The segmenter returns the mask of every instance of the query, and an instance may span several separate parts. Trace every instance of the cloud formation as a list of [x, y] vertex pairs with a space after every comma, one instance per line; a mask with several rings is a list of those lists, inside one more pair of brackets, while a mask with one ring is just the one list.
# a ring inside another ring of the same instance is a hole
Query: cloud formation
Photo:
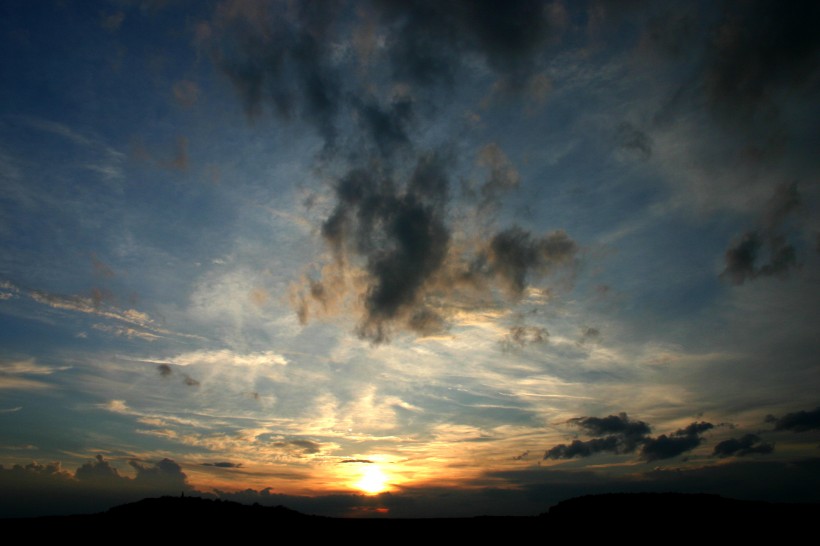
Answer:
[[[532, 280], [546, 276], [559, 267], [571, 264], [578, 251], [578, 245], [562, 230], [538, 237], [517, 226], [500, 231], [486, 241], [470, 256], [454, 245], [446, 217], [449, 194], [448, 159], [439, 153], [421, 155], [408, 179], [401, 185], [386, 171], [353, 168], [337, 182], [335, 190], [337, 201], [335, 208], [322, 225], [322, 235], [333, 253], [334, 263], [324, 269], [321, 278], [307, 278], [295, 298], [300, 321], [306, 322], [312, 311], [325, 312], [342, 301], [349, 290], [354, 290], [354, 300], [363, 302], [362, 317], [357, 329], [360, 336], [378, 343], [389, 339], [391, 327], [400, 326], [421, 335], [438, 333], [445, 329], [449, 307], [472, 303], [464, 290], [472, 290], [475, 302], [492, 295], [493, 287], [501, 289], [512, 302], [518, 300]], [[355, 275], [362, 267], [364, 275]]]
[[786, 430], [790, 430], [794, 432], [805, 432], [813, 430], [820, 430], [820, 406], [814, 410], [810, 411], [800, 411], [786, 414], [782, 417], [778, 418], [772, 415], [767, 416], [766, 421], [774, 424], [776, 431]]
[[548, 343], [549, 333], [544, 327], [526, 326], [514, 326], [509, 329], [509, 333], [501, 340], [502, 347], [506, 350], [518, 348], [522, 348], [528, 345]]
[[152, 464], [132, 459], [128, 464], [136, 473], [133, 478], [121, 475], [118, 469], [101, 455], [97, 455], [94, 459], [83, 464], [73, 473], [64, 469], [58, 462], [43, 464], [35, 462], [5, 468], [0, 464], [0, 512], [5, 517], [22, 517], [47, 514], [51, 515], [99, 512], [118, 504], [137, 501], [148, 496], [177, 495], [181, 492], [191, 493], [194, 489], [188, 484], [186, 475], [175, 461], [166, 458]]
[[[166, 378], [172, 376], [174, 372], [173, 368], [169, 365], [165, 363], [161, 363], [157, 365], [157, 369], [161, 377]], [[183, 383], [188, 386], [195, 387], [200, 386], [200, 382], [192, 377], [186, 373], [182, 374]]]
[[721, 442], [715, 445], [713, 455], [722, 458], [733, 456], [740, 457], [755, 454], [768, 454], [774, 452], [774, 445], [763, 441], [760, 437], [754, 434], [747, 434], [738, 439], [732, 438]]
[[223, 462], [209, 463], [202, 463], [202, 466], [210, 466], [220, 468], [241, 468], [243, 464], [239, 463], [227, 462], [221, 461]]
[[789, 271], [797, 266], [796, 250], [794, 245], [789, 242], [784, 231], [788, 218], [800, 205], [801, 200], [796, 183], [778, 185], [768, 203], [759, 227], [743, 234], [725, 253], [726, 266], [721, 276], [737, 286], [758, 277], [775, 276], [784, 277], [788, 275]]
[[300, 455], [313, 455], [321, 452], [321, 444], [310, 440], [296, 440], [277, 441], [273, 443], [273, 447], [281, 448], [287, 451], [296, 453]]
[[[448, 85], [464, 65], [479, 62], [503, 79], [507, 88], [524, 90], [549, 34], [549, 13], [541, 1], [436, 3], [422, 0], [404, 4], [378, 0], [364, 4], [350, 17], [339, 17], [340, 5], [321, 8], [303, 4], [287, 9], [281, 4], [223, 3], [209, 27], [207, 48], [233, 83], [249, 115], [259, 115], [267, 109], [282, 120], [298, 118], [315, 128], [324, 143], [320, 164], [332, 172], [335, 205], [319, 228], [335, 262], [321, 266], [320, 274], [307, 275], [294, 291], [293, 299], [300, 322], [353, 305], [360, 317], [356, 329], [359, 336], [377, 343], [389, 340], [392, 330], [403, 329], [425, 336], [447, 330], [449, 308], [464, 304], [462, 291], [480, 291], [484, 300], [499, 285], [513, 301], [520, 298], [529, 281], [573, 260], [578, 245], [561, 230], [540, 236], [516, 226], [501, 230], [468, 249], [456, 245], [452, 217], [451, 171], [456, 159], [445, 145], [434, 152], [413, 133], [420, 119], [435, 112], [439, 104], [438, 85]], [[480, 189], [479, 211], [492, 212], [504, 193], [519, 186], [520, 175], [498, 145], [489, 143], [480, 150], [477, 161], [490, 172]], [[354, 47], [341, 56], [333, 45], [355, 35]]]
[[626, 413], [601, 418], [595, 417], [582, 417], [571, 419], [567, 423], [580, 427], [586, 434], [596, 437], [586, 441], [576, 440], [569, 444], [556, 445], [545, 452], [544, 459], [568, 459], [578, 457], [587, 457], [604, 452], [620, 454], [632, 453], [640, 448], [640, 458], [648, 462], [661, 459], [671, 458], [698, 447], [702, 442], [702, 433], [713, 428], [713, 424], [706, 422], [695, 422], [668, 435], [663, 434], [656, 437], [649, 436], [651, 428], [646, 422], [630, 420]]
[[601, 452], [624, 453], [634, 452], [641, 444], [647, 440], [647, 435], [651, 432], [651, 428], [646, 422], [630, 420], [625, 412], [618, 415], [610, 415], [604, 418], [592, 417], [582, 417], [570, 419], [567, 423], [579, 427], [588, 435], [598, 437], [587, 441], [575, 440], [570, 444], [559, 444], [546, 451], [543, 459], [567, 459], [577, 457], [587, 457]]
[[706, 422], [694, 422], [684, 428], [680, 429], [669, 435], [661, 435], [656, 438], [649, 438], [644, 441], [641, 453], [641, 458], [649, 462], [661, 459], [666, 459], [674, 457], [698, 447], [704, 441], [700, 434], [715, 427], [713, 424]]
[[782, 5], [772, 0], [756, 0], [749, 2], [728, 4], [707, 51], [704, 79], [705, 91], [713, 109], [721, 116], [731, 116], [732, 121], [771, 117], [776, 109], [776, 97], [785, 90], [799, 91], [811, 84], [818, 74], [818, 55], [820, 51], [820, 38], [811, 22], [820, 17], [820, 9], [815, 3], [804, 3], [794, 9], [783, 9]]

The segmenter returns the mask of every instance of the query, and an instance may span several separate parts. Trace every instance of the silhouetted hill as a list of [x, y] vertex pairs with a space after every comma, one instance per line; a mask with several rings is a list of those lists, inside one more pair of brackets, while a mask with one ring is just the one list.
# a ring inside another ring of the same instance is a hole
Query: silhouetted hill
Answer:
[[172, 497], [152, 498], [112, 508], [106, 512], [92, 515], [1, 520], [6, 530], [59, 533], [69, 536], [147, 537], [153, 539], [258, 539], [269, 535], [271, 540], [285, 537], [300, 540], [312, 540], [319, 537], [352, 538], [365, 543], [379, 542], [393, 538], [429, 540], [436, 537], [458, 537], [459, 543], [467, 538], [484, 539], [491, 537], [579, 537], [629, 536], [632, 542], [645, 543], [659, 539], [657, 532], [674, 537], [716, 536], [736, 538], [759, 537], [761, 532], [786, 536], [814, 521], [820, 513], [820, 504], [779, 504], [732, 500], [713, 495], [661, 493], [633, 493], [596, 495], [574, 498], [560, 503], [541, 516], [525, 517], [487, 517], [440, 519], [347, 519], [305, 515], [281, 506], [267, 507], [193, 497]]
[[787, 532], [816, 520], [820, 513], [820, 504], [793, 504], [735, 500], [707, 494], [651, 493], [615, 493], [584, 496], [562, 501], [541, 516], [547, 526], [554, 528], [624, 528], [637, 527], [642, 523], [656, 528], [673, 529], [677, 533], [688, 533], [717, 530], [740, 536], [752, 536], [761, 531]]

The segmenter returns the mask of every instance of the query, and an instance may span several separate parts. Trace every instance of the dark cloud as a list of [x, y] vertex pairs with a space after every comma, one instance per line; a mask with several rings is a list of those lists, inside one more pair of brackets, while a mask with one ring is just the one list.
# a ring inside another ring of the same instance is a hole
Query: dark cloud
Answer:
[[217, 462], [215, 463], [202, 463], [202, 466], [208, 466], [222, 468], [239, 468], [243, 467], [241, 463], [224, 462]]
[[[336, 281], [341, 278], [355, 276], [345, 272], [358, 264], [367, 272], [366, 285], [359, 294], [364, 304], [363, 317], [357, 329], [360, 336], [378, 343], [389, 339], [391, 328], [397, 326], [409, 329], [419, 335], [439, 333], [447, 327], [446, 312], [449, 305], [464, 304], [467, 297], [458, 293], [459, 288], [469, 288], [486, 299], [495, 283], [513, 300], [519, 299], [531, 281], [544, 277], [559, 267], [571, 264], [578, 249], [577, 244], [561, 230], [538, 237], [517, 226], [497, 233], [471, 256], [454, 248], [446, 221], [449, 186], [446, 169], [447, 159], [436, 153], [421, 156], [406, 184], [401, 185], [379, 170], [353, 169], [339, 181], [336, 187], [337, 205], [322, 225], [322, 235], [336, 257], [333, 273], [324, 272], [321, 279], [307, 279], [297, 298], [297, 313], [303, 322], [307, 320], [312, 305], [326, 312], [333, 302], [341, 299], [350, 286]], [[545, 333], [526, 330], [526, 337], [544, 337]]]
[[284, 448], [287, 450], [300, 452], [303, 454], [315, 454], [321, 452], [321, 444], [308, 440], [289, 440], [285, 441], [279, 441], [272, 444], [276, 447]]
[[643, 442], [643, 446], [641, 452], [641, 457], [648, 462], [663, 459], [671, 458], [691, 450], [699, 446], [703, 440], [700, 434], [715, 427], [713, 424], [706, 422], [693, 422], [688, 426], [669, 435], [661, 435], [655, 438], [648, 438]]
[[587, 327], [582, 330], [581, 336], [578, 342], [579, 344], [592, 343], [597, 342], [600, 338], [601, 334], [599, 329], [592, 327]]
[[763, 442], [761, 438], [753, 434], [747, 434], [738, 439], [732, 438], [718, 443], [714, 448], [713, 455], [722, 458], [733, 456], [739, 457], [754, 454], [768, 454], [773, 452], [774, 448], [773, 444]]
[[511, 162], [498, 145], [490, 144], [480, 150], [478, 157], [478, 164], [488, 169], [488, 177], [480, 189], [479, 215], [495, 212], [501, 198], [505, 193], [517, 188], [520, 183], [520, 175]]
[[294, 440], [289, 443], [292, 445], [303, 449], [305, 453], [314, 454], [320, 452], [321, 449], [320, 444], [307, 440]]
[[341, 461], [340, 460], [340, 464], [356, 463], [368, 464], [372, 464], [375, 462], [374, 461], [366, 459], [346, 459]]
[[624, 453], [634, 452], [637, 447], [647, 440], [647, 436], [651, 431], [650, 425], [642, 421], [632, 421], [625, 412], [618, 415], [610, 415], [604, 418], [592, 417], [583, 417], [571, 419], [567, 423], [577, 426], [590, 436], [597, 436], [602, 438], [595, 438], [587, 441], [575, 440], [570, 444], [560, 444], [548, 450], [545, 454], [544, 459], [567, 459], [575, 457], [587, 457], [601, 452]]
[[735, 120], [750, 119], [774, 113], [776, 96], [785, 90], [797, 90], [816, 85], [820, 67], [818, 56], [820, 52], [820, 35], [816, 32], [815, 23], [820, 17], [820, 5], [814, 2], [802, 2], [796, 5], [789, 5], [773, 0], [756, 0], [747, 2], [734, 2], [725, 4], [723, 18], [715, 31], [706, 56], [705, 89], [713, 109], [720, 115]]
[[116, 505], [139, 500], [143, 498], [192, 492], [185, 474], [177, 463], [167, 458], [154, 464], [135, 461], [128, 462], [136, 472], [134, 479], [121, 475], [117, 468], [101, 455], [97, 455], [94, 460], [81, 465], [74, 473], [63, 469], [59, 463], [40, 464], [35, 462], [25, 465], [15, 465], [11, 468], [4, 468], [0, 464], [0, 517], [24, 517], [48, 514], [54, 515], [99, 512]]
[[747, 232], [741, 237], [725, 253], [726, 267], [720, 276], [737, 286], [761, 276], [787, 276], [790, 270], [798, 266], [795, 247], [788, 241], [784, 231], [785, 225], [789, 217], [800, 205], [800, 198], [796, 183], [778, 185], [768, 203], [759, 228]]
[[726, 267], [721, 274], [721, 278], [726, 278], [734, 284], [738, 285], [742, 284], [747, 280], [751, 280], [757, 276], [757, 272], [755, 264], [762, 245], [759, 235], [755, 232], [748, 232], [740, 238], [740, 240], [727, 250], [725, 255]]
[[513, 326], [501, 342], [503, 348], [508, 350], [515, 348], [520, 348], [534, 344], [542, 344], [547, 342], [549, 337], [548, 331], [544, 327], [526, 326]]
[[[159, 373], [162, 377], [170, 377], [174, 372], [173, 368], [170, 365], [163, 363], [157, 365], [157, 369]], [[199, 387], [201, 383], [197, 380], [186, 373], [182, 373], [182, 379], [184, 384], [191, 387]]]
[[402, 1], [390, 0], [376, 0], [375, 5], [389, 38], [386, 47], [394, 75], [397, 79], [423, 85], [439, 82], [451, 82], [465, 63], [475, 56], [482, 59], [495, 71], [514, 82], [518, 82], [531, 71], [533, 64], [550, 34], [545, 2], [538, 0], [524, 0], [498, 3], [492, 0], [440, 2], [429, 0]]
[[341, 4], [322, 6], [310, 3], [300, 3], [290, 7], [279, 3], [235, 3], [224, 5], [219, 9], [213, 22], [215, 39], [209, 44], [216, 62], [229, 77], [237, 90], [249, 115], [259, 114], [267, 104], [277, 115], [286, 119], [298, 116], [316, 128], [328, 145], [332, 145], [336, 136], [335, 122], [344, 96], [340, 67], [334, 57], [334, 21], [341, 19], [338, 12]]
[[652, 140], [647, 134], [628, 122], [622, 122], [617, 128], [615, 137], [618, 147], [634, 154], [641, 159], [649, 159], [652, 154]]
[[188, 489], [187, 482], [187, 476], [182, 470], [179, 464], [169, 458], [165, 458], [160, 461], [152, 465], [146, 465], [136, 460], [129, 461], [129, 465], [134, 468], [137, 474], [133, 481], [142, 487], [151, 488], [169, 488], [176, 491]]
[[365, 134], [370, 136], [370, 140], [379, 154], [383, 157], [387, 158], [393, 155], [399, 149], [410, 146], [410, 139], [407, 133], [408, 127], [414, 118], [413, 100], [408, 96], [403, 94], [395, 94], [392, 98], [389, 105], [385, 107], [379, 104], [372, 97], [367, 101], [355, 100], [352, 104], [357, 114], [356, 118]]
[[[561, 230], [538, 237], [518, 227], [500, 231], [490, 241], [479, 241], [469, 256], [461, 248], [455, 249], [449, 220], [451, 151], [443, 144], [434, 152], [424, 151], [414, 140], [413, 128], [436, 112], [437, 90], [427, 84], [451, 80], [464, 66], [482, 62], [511, 88], [523, 90], [533, 78], [531, 72], [549, 34], [547, 13], [543, 1], [522, 0], [502, 3], [487, 0], [440, 3], [426, 0], [403, 2], [375, 0], [343, 13], [345, 5], [320, 6], [301, 2], [287, 9], [284, 4], [234, 3], [220, 7], [208, 28], [207, 44], [217, 65], [229, 76], [251, 116], [269, 110], [282, 119], [299, 119], [314, 127], [325, 142], [319, 168], [331, 168], [334, 185], [335, 206], [321, 224], [321, 234], [334, 255], [335, 264], [305, 277], [292, 296], [300, 322], [305, 323], [315, 314], [332, 313], [341, 306], [354, 306], [361, 317], [355, 330], [362, 337], [377, 343], [388, 340], [394, 328], [406, 329], [423, 336], [447, 330], [447, 314], [457, 288], [488, 292], [488, 281], [499, 281], [513, 298], [520, 297], [528, 282], [571, 260], [578, 246]], [[489, 211], [505, 192], [518, 186], [519, 174], [497, 145], [491, 143], [479, 152], [479, 163], [490, 171], [481, 189], [480, 209]], [[354, 36], [352, 49], [342, 52], [337, 46]], [[363, 30], [369, 25], [378, 26], [369, 39]]]
[[691, 450], [702, 443], [701, 433], [714, 428], [713, 424], [706, 422], [695, 422], [669, 435], [661, 435], [654, 438], [647, 435], [651, 432], [651, 427], [646, 422], [630, 420], [626, 413], [601, 418], [595, 417], [583, 417], [571, 419], [568, 423], [580, 427], [586, 434], [597, 437], [586, 441], [576, 440], [569, 444], [559, 444], [546, 451], [544, 459], [567, 459], [577, 457], [586, 457], [603, 452], [622, 454], [631, 453], [641, 448], [640, 457], [647, 461], [670, 458]]
[[820, 430], [820, 406], [814, 410], [806, 412], [802, 410], [797, 412], [789, 413], [780, 418], [771, 415], [767, 416], [767, 422], [774, 423], [776, 431], [785, 430], [790, 430], [796, 432], [804, 432], [812, 430]]
[[105, 461], [103, 456], [98, 454], [94, 461], [88, 462], [77, 469], [75, 476], [78, 480], [113, 480], [124, 479], [120, 475], [116, 468], [112, 467], [107, 461]]
[[[325, 141], [325, 150], [334, 150], [344, 122], [353, 117], [374, 146], [387, 156], [397, 147], [409, 144], [405, 127], [413, 116], [412, 102], [405, 96], [395, 96], [388, 105], [381, 104], [372, 93], [373, 83], [361, 69], [372, 61], [370, 54], [379, 53], [379, 61], [390, 65], [377, 80], [390, 73], [395, 81], [417, 85], [451, 81], [462, 66], [480, 59], [506, 80], [523, 85], [548, 33], [547, 20], [542, 0], [523, 0], [500, 3], [489, 0], [439, 3], [425, 0], [401, 2], [375, 0], [361, 5], [356, 12], [343, 14], [344, 4], [318, 5], [302, 2], [292, 6], [276, 3], [230, 3], [218, 9], [209, 28], [207, 46], [217, 64], [233, 83], [249, 115], [257, 115], [268, 108], [283, 119], [299, 118], [313, 126]], [[370, 47], [368, 55], [341, 54], [336, 45], [375, 21], [384, 40], [378, 47]]]
[[604, 418], [590, 417], [585, 417], [572, 419], [568, 422], [576, 425], [582, 429], [588, 434], [594, 436], [603, 436], [609, 434], [614, 434], [621, 435], [625, 441], [632, 449], [643, 437], [651, 432], [650, 426], [646, 422], [630, 420], [625, 412], [618, 415], [610, 415]]
[[[425, 284], [441, 267], [446, 257], [450, 234], [444, 222], [442, 206], [447, 200], [448, 184], [443, 157], [433, 154], [419, 159], [414, 172], [404, 188], [397, 187], [393, 180], [380, 173], [355, 168], [340, 180], [336, 187], [337, 203], [336, 208], [322, 226], [322, 233], [340, 264], [362, 256], [370, 279], [365, 294], [365, 316], [359, 327], [360, 334], [378, 342], [387, 338], [385, 324], [403, 315], [411, 327], [416, 313], [434, 314], [432, 310], [420, 306], [420, 295]], [[323, 296], [326, 287], [311, 286], [311, 295], [316, 298], [317, 292]], [[418, 326], [424, 326], [435, 316], [415, 318]]]
[[507, 288], [515, 297], [519, 297], [527, 284], [528, 277], [533, 274], [543, 275], [557, 265], [569, 262], [576, 255], [578, 248], [575, 242], [563, 231], [558, 231], [536, 238], [530, 233], [516, 226], [497, 233], [489, 243], [488, 260], [493, 272], [504, 281]]
[[597, 453], [606, 452], [620, 453], [622, 448], [621, 437], [614, 435], [601, 438], [595, 438], [587, 441], [575, 440], [570, 444], [559, 444], [546, 451], [543, 459], [567, 459], [577, 457], [588, 457]]
[[691, 52], [691, 46], [695, 39], [700, 22], [696, 6], [678, 3], [672, 4], [670, 8], [650, 18], [646, 24], [643, 40], [650, 53], [658, 52], [671, 58], [676, 59], [682, 58]]

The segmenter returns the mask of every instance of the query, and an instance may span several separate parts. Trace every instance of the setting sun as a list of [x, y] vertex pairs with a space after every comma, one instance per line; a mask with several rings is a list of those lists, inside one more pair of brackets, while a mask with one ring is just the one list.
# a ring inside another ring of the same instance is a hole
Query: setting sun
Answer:
[[385, 490], [387, 478], [377, 465], [369, 465], [363, 470], [361, 479], [355, 484], [356, 487], [368, 494], [376, 494]]

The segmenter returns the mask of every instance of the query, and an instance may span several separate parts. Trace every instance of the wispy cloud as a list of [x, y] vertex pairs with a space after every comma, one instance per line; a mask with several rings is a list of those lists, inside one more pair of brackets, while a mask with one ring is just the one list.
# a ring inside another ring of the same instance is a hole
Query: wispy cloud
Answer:
[[37, 303], [52, 309], [79, 313], [101, 317], [115, 321], [115, 324], [97, 324], [91, 325], [94, 329], [132, 338], [136, 337], [151, 341], [164, 337], [176, 337], [200, 339], [202, 337], [193, 335], [171, 331], [161, 326], [147, 313], [131, 308], [122, 309], [101, 301], [97, 298], [82, 296], [65, 296], [52, 293], [41, 290], [21, 288], [8, 281], [3, 281], [3, 287], [11, 293], [16, 294], [24, 294]]
[[[49, 376], [55, 373], [71, 369], [71, 366], [66, 366], [54, 367], [37, 364], [34, 359], [0, 362], [0, 388], [14, 390], [36, 390], [54, 388], [53, 384], [39, 379], [35, 379], [26, 376]], [[21, 408], [16, 408], [11, 410], [3, 410], [9, 412], [17, 411]]]

